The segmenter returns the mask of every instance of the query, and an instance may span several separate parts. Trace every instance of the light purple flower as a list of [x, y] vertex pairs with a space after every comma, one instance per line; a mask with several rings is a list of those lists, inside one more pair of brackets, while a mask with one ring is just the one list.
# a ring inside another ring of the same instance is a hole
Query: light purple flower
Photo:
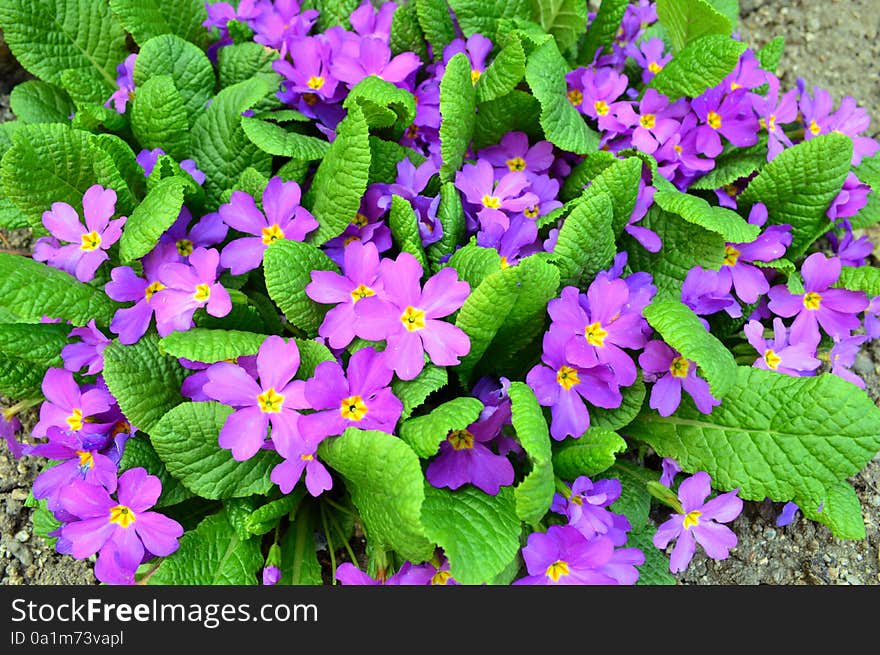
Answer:
[[436, 568], [429, 563], [414, 565], [406, 560], [396, 573], [386, 578], [384, 571], [380, 573], [379, 578], [375, 579], [359, 569], [353, 564], [349, 562], [344, 562], [337, 567], [335, 574], [337, 581], [344, 585], [360, 585], [373, 586], [378, 585], [399, 586], [425, 585], [430, 584], [432, 579], [436, 572]]
[[[221, 242], [227, 237], [228, 227], [223, 221], [219, 213], [213, 212], [203, 216], [191, 227], [192, 213], [184, 206], [175, 222], [159, 237], [159, 246], [173, 246], [179, 263], [186, 263], [190, 254], [197, 248], [208, 248]], [[173, 260], [173, 255], [163, 255], [169, 263]]]
[[169, 263], [162, 265], [158, 271], [159, 281], [164, 287], [155, 292], [149, 302], [156, 315], [156, 322], [159, 335], [164, 337], [174, 331], [187, 331], [193, 324], [192, 316], [196, 310], [204, 307], [210, 316], [223, 317], [231, 311], [231, 300], [228, 292], [217, 280], [220, 255], [215, 249], [196, 248], [190, 256], [189, 264]]
[[154, 294], [166, 287], [159, 280], [159, 269], [165, 264], [173, 261], [166, 258], [173, 253], [155, 249], [142, 259], [144, 277], [139, 277], [130, 266], [116, 267], [111, 270], [111, 280], [105, 284], [105, 292], [110, 298], [119, 302], [136, 302], [133, 306], [117, 310], [110, 324], [110, 330], [119, 337], [120, 343], [127, 345], [135, 343], [146, 333], [153, 315], [154, 307], [151, 301]]
[[661, 416], [669, 416], [680, 406], [682, 389], [691, 396], [697, 409], [704, 414], [710, 414], [713, 408], [722, 402], [711, 395], [707, 381], [697, 375], [697, 364], [686, 358], [662, 341], [655, 340], [648, 343], [639, 357], [639, 363], [645, 374], [645, 380], [653, 383], [649, 404], [651, 408], [656, 409]]
[[[594, 119], [602, 119], [609, 114], [611, 104], [617, 100], [625, 91], [628, 85], [628, 77], [612, 69], [603, 67], [595, 69], [591, 68], [584, 69], [580, 77], [582, 101], [578, 108], [581, 112]], [[574, 99], [569, 92], [569, 99], [574, 104]], [[570, 79], [569, 84], [573, 83]]]
[[103, 358], [102, 353], [104, 349], [111, 341], [96, 327], [95, 320], [93, 319], [88, 322], [87, 326], [76, 328], [68, 334], [68, 338], [79, 337], [81, 341], [68, 344], [62, 348], [61, 355], [64, 362], [64, 368], [73, 372], [79, 372], [82, 368], [87, 367], [86, 375], [95, 375], [103, 370]]
[[754, 241], [747, 243], [726, 243], [723, 264], [718, 273], [718, 286], [726, 286], [729, 280], [732, 287], [741, 301], [749, 304], [757, 302], [758, 298], [768, 292], [770, 287], [765, 274], [765, 270], [749, 263], [752, 262], [770, 262], [783, 256], [792, 239], [791, 225], [770, 225]]
[[850, 222], [844, 218], [840, 223], [845, 233], [839, 238], [833, 229], [825, 235], [833, 249], [836, 256], [841, 260], [842, 266], [865, 266], [868, 258], [873, 252], [875, 244], [865, 235], [855, 238]]
[[16, 436], [22, 429], [21, 422], [17, 416], [7, 416], [6, 409], [0, 412], [0, 436], [5, 440], [12, 455], [17, 459], [21, 457], [23, 453], [23, 446], [18, 440]]
[[262, 577], [262, 584], [265, 586], [273, 586], [281, 579], [281, 570], [276, 566], [270, 565], [263, 568]]
[[396, 2], [384, 2], [377, 10], [368, 0], [364, 0], [349, 16], [349, 21], [355, 33], [363, 37], [374, 37], [389, 42], [393, 17], [397, 7]]
[[42, 389], [45, 399], [40, 408], [40, 417], [31, 434], [36, 437], [46, 437], [50, 427], [54, 426], [64, 431], [78, 435], [83, 433], [90, 434], [102, 433], [108, 426], [95, 420], [89, 420], [110, 410], [113, 400], [108, 391], [100, 387], [91, 388], [84, 391], [78, 386], [71, 371], [53, 367], [48, 369], [42, 382]]
[[307, 102], [317, 102], [318, 97], [329, 102], [338, 101], [338, 81], [332, 74], [330, 69], [331, 53], [331, 45], [327, 40], [316, 37], [305, 37], [291, 42], [289, 51], [293, 63], [286, 59], [275, 60], [272, 65], [274, 70], [285, 77], [284, 90], [279, 93], [279, 99], [294, 105], [301, 96]]
[[594, 482], [587, 476], [579, 476], [571, 485], [570, 496], [566, 497], [557, 492], [554, 496], [550, 510], [563, 515], [569, 520], [568, 525], [576, 528], [586, 539], [591, 539], [598, 535], [604, 535], [610, 538], [614, 546], [623, 546], [627, 540], [627, 532], [632, 528], [626, 516], [611, 511], [607, 508], [620, 498], [622, 487], [620, 481], [615, 479], [605, 479]]
[[701, 470], [682, 482], [677, 493], [682, 511], [673, 513], [670, 519], [659, 526], [653, 538], [654, 546], [662, 550], [672, 541], [677, 540], [670, 557], [670, 572], [677, 573], [684, 571], [692, 559], [697, 542], [701, 545], [709, 557], [716, 560], [727, 559], [730, 550], [737, 545], [737, 538], [734, 532], [724, 524], [734, 520], [742, 512], [743, 502], [737, 495], [738, 489], [716, 496], [708, 502], [704, 501], [711, 491], [711, 477]]
[[280, 51], [280, 57], [284, 58], [288, 51], [289, 44], [307, 35], [319, 16], [319, 12], [313, 8], [300, 13], [300, 0], [275, 0], [264, 5], [263, 11], [259, 12], [249, 23], [254, 31], [254, 41], [270, 48]]
[[317, 443], [286, 431], [273, 431], [272, 440], [278, 454], [285, 460], [274, 467], [270, 475], [271, 481], [278, 485], [281, 491], [286, 494], [290, 493], [298, 483], [304, 471], [306, 488], [313, 497], [318, 497], [322, 492], [332, 488], [332, 477], [327, 469], [317, 458]]
[[498, 144], [484, 148], [477, 153], [479, 158], [487, 161], [497, 169], [499, 178], [506, 172], [524, 172], [530, 180], [536, 176], [546, 173], [554, 161], [553, 144], [542, 139], [530, 147], [528, 137], [525, 132], [507, 132]]
[[483, 228], [493, 223], [499, 223], [505, 231], [509, 226], [509, 218], [505, 211], [515, 213], [521, 212], [537, 204], [538, 196], [533, 193], [525, 191], [529, 185], [529, 180], [525, 172], [507, 172], [496, 182], [494, 167], [489, 161], [479, 158], [475, 164], [466, 164], [456, 173], [455, 185], [465, 196], [466, 200], [474, 206]]
[[453, 39], [443, 50], [443, 65], [447, 64], [455, 54], [465, 53], [471, 66], [471, 82], [475, 86], [485, 70], [485, 61], [492, 48], [491, 40], [479, 33], [474, 33], [465, 40], [461, 38]]
[[331, 65], [331, 72], [337, 79], [343, 81], [351, 88], [367, 76], [374, 75], [388, 82], [399, 85], [413, 72], [417, 70], [422, 61], [414, 52], [404, 52], [393, 57], [390, 48], [382, 39], [374, 37], [361, 38], [358, 47], [357, 54], [341, 54], [333, 58]]
[[133, 79], [133, 73], [136, 60], [138, 54], [134, 53], [128, 55], [123, 62], [118, 65], [116, 69], [117, 73], [116, 83], [118, 87], [103, 105], [107, 108], [112, 104], [117, 112], [121, 114], [125, 113], [128, 101], [132, 99], [135, 89], [135, 85]]
[[850, 369], [854, 364], [861, 347], [870, 338], [866, 335], [854, 335], [849, 337], [837, 338], [834, 339], [834, 344], [829, 354], [829, 360], [832, 366], [831, 373], [856, 385], [863, 389], [866, 387], [864, 380]]
[[874, 340], [880, 337], [880, 295], [872, 297], [865, 311], [864, 324], [866, 334], [870, 340]]
[[806, 376], [814, 373], [821, 363], [815, 356], [817, 343], [810, 341], [788, 342], [788, 330], [779, 317], [773, 319], [773, 339], [769, 341], [764, 338], [764, 327], [758, 320], [750, 320], [743, 328], [748, 341], [758, 352], [759, 356], [752, 365], [765, 370], [770, 370], [793, 376]]
[[769, 90], [766, 97], [753, 97], [753, 106], [759, 117], [761, 126], [768, 132], [768, 150], [767, 161], [773, 160], [785, 147], [791, 147], [793, 143], [784, 130], [782, 126], [796, 121], [798, 113], [797, 100], [797, 89], [791, 89], [779, 99], [779, 80], [775, 75], [767, 74]]
[[744, 147], [754, 145], [758, 140], [759, 123], [752, 110], [745, 87], [727, 94], [721, 86], [711, 88], [692, 101], [692, 108], [702, 123], [697, 129], [697, 150], [708, 157], [717, 157], [723, 148], [720, 136], [723, 136], [735, 146]]
[[867, 204], [868, 196], [872, 191], [870, 186], [861, 182], [854, 172], [849, 172], [840, 191], [834, 198], [826, 211], [826, 216], [833, 221], [854, 216]]
[[667, 457], [663, 457], [661, 463], [662, 473], [659, 481], [663, 486], [671, 487], [674, 481], [676, 474], [682, 471], [681, 467], [675, 459]]
[[651, 155], [680, 128], [680, 120], [687, 111], [687, 106], [680, 101], [671, 104], [668, 98], [649, 87], [636, 108], [629, 102], [614, 103], [610, 116], [616, 121], [616, 125], [606, 125], [606, 129], [612, 129], [618, 132], [631, 131], [632, 146]]
[[648, 84], [653, 77], [662, 70], [667, 63], [672, 59], [672, 53], [664, 53], [665, 47], [664, 41], [658, 37], [642, 40], [639, 44], [634, 43], [628, 44], [625, 49], [628, 56], [633, 58], [642, 69], [642, 74], [641, 79], [643, 84]]
[[732, 317], [736, 318], [742, 315], [742, 308], [732, 294], [732, 276], [722, 277], [719, 271], [704, 269], [699, 266], [695, 266], [689, 270], [682, 285], [681, 296], [681, 301], [698, 315], [708, 315], [723, 311]]
[[790, 524], [794, 521], [796, 514], [800, 508], [796, 503], [789, 501], [783, 507], [776, 520], [776, 527], [783, 527]]

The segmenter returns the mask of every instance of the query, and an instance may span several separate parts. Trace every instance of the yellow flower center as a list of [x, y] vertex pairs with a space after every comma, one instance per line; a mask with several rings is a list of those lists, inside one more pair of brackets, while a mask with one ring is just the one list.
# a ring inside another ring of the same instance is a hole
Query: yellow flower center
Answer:
[[524, 216], [531, 218], [537, 218], [539, 214], [539, 208], [536, 204], [536, 206], [526, 208], [524, 211]]
[[93, 468], [95, 464], [93, 455], [91, 451], [83, 451], [79, 450], [75, 452], [79, 458], [79, 464], [80, 468], [89, 469]]
[[775, 124], [776, 119], [775, 115], [771, 114], [768, 121], [766, 129], [771, 132], [774, 132], [776, 129], [776, 122]]
[[771, 349], [767, 349], [764, 354], [763, 357], [766, 364], [771, 370], [777, 370], [779, 365], [781, 362], [781, 358]]
[[66, 418], [66, 422], [68, 425], [71, 431], [78, 431], [82, 429], [84, 421], [82, 409], [78, 408], [73, 408], [71, 415]]
[[686, 515], [683, 522], [683, 526], [685, 529], [689, 529], [698, 525], [699, 523], [699, 518], [703, 513], [699, 511], [695, 510]]
[[278, 240], [285, 238], [285, 235], [277, 223], [273, 223], [271, 226], [262, 228], [262, 242], [267, 246]]
[[690, 369], [690, 362], [682, 356], [677, 356], [672, 361], [669, 370], [673, 377], [679, 378], [683, 378], [687, 376]]
[[102, 242], [101, 236], [96, 231], [92, 231], [81, 236], [81, 244], [80, 248], [82, 251], [89, 252], [93, 251], [99, 248]]
[[609, 105], [603, 100], [597, 100], [594, 104], [594, 108], [596, 112], [599, 116], [604, 116], [608, 114], [609, 110]]
[[180, 239], [176, 241], [176, 248], [180, 256], [187, 257], [193, 252], [193, 242], [188, 239]]
[[732, 267], [736, 266], [739, 257], [741, 253], [737, 249], [730, 245], [725, 245], [725, 255], [723, 261], [723, 265]]
[[526, 161], [521, 157], [518, 156], [507, 160], [506, 163], [510, 171], [515, 172], [520, 172], [526, 169]]
[[307, 86], [312, 89], [317, 90], [321, 89], [324, 85], [325, 81], [324, 77], [320, 76], [311, 76], [307, 82]]
[[500, 208], [501, 204], [500, 198], [486, 194], [482, 197], [481, 201], [484, 207], [496, 209]]
[[133, 511], [128, 507], [124, 505], [118, 505], [110, 508], [110, 517], [109, 522], [117, 524], [124, 528], [127, 528], [136, 521], [136, 517]]
[[820, 134], [821, 132], [821, 128], [817, 123], [815, 120], [812, 120], [809, 126], [809, 131], [815, 136]]
[[576, 505], [582, 506], [583, 504], [583, 499], [581, 495], [572, 495], [571, 499], [569, 500]]
[[474, 437], [472, 433], [465, 429], [451, 431], [446, 439], [452, 446], [454, 450], [472, 449], [474, 444]]
[[353, 242], [361, 240], [359, 236], [355, 235], [353, 235], [346, 238], [343, 243], [345, 247], [346, 246]]
[[406, 129], [405, 133], [406, 137], [410, 139], [414, 139], [418, 134], [418, 126], [413, 124]]
[[585, 327], [584, 331], [586, 339], [590, 345], [597, 347], [604, 347], [605, 338], [609, 335], [607, 331], [603, 329], [600, 322], [595, 322]]
[[193, 295], [194, 299], [200, 302], [206, 302], [209, 300], [211, 292], [210, 290], [210, 286], [206, 284], [200, 284], [196, 286], [196, 290]]
[[571, 367], [563, 365], [563, 366], [559, 368], [556, 379], [557, 383], [567, 391], [580, 382], [577, 370]]
[[684, 151], [683, 150], [682, 146], [678, 145], [674, 145], [673, 148], [676, 152], [677, 154], [682, 155], [680, 154]]
[[707, 122], [710, 127], [716, 130], [720, 129], [722, 125], [722, 119], [720, 115], [714, 111], [710, 111], [707, 116]]
[[257, 396], [257, 403], [262, 413], [279, 413], [282, 409], [285, 397], [277, 392], [274, 388], [270, 388]]
[[734, 91], [740, 88], [742, 88], [742, 85], [738, 84], [738, 83], [734, 81], [730, 83], [730, 87], [731, 91]]
[[358, 301], [367, 297], [375, 296], [375, 292], [370, 288], [363, 284], [359, 284], [355, 289], [353, 289], [350, 293], [354, 303], [358, 302]]
[[499, 265], [500, 269], [504, 269], [509, 268], [510, 265], [506, 256], [501, 256], [500, 258]]
[[369, 220], [367, 216], [360, 212], [357, 212], [355, 218], [352, 223], [354, 225], [361, 228], [365, 227], [368, 224]]
[[573, 89], [567, 92], [567, 96], [570, 102], [574, 106], [578, 106], [582, 104], [583, 100], [583, 95], [581, 91], [577, 89]]
[[449, 580], [452, 579], [452, 575], [447, 571], [438, 571], [431, 577], [431, 585], [447, 585]]
[[640, 117], [639, 122], [640, 126], [644, 128], [649, 130], [654, 128], [656, 123], [656, 116], [653, 114], [645, 114]]
[[655, 75], [659, 73], [664, 67], [655, 61], [651, 61], [648, 65], [648, 70]]
[[819, 293], [813, 292], [809, 292], [804, 295], [803, 300], [803, 304], [806, 309], [811, 310], [817, 310], [820, 308], [822, 297]]
[[410, 306], [408, 306], [400, 318], [401, 321], [406, 329], [411, 332], [417, 331], [426, 328], [425, 312]]
[[146, 287], [145, 292], [145, 297], [148, 302], [154, 294], [159, 291], [165, 288], [165, 285], [158, 281], [154, 281]]
[[559, 582], [559, 579], [570, 574], [569, 566], [567, 562], [559, 560], [552, 564], [547, 568], [545, 573], [548, 578], [555, 582]]
[[340, 406], [340, 413], [344, 419], [358, 422], [361, 421], [368, 412], [368, 408], [359, 394], [342, 399]]
[[475, 86], [481, 77], [482, 74], [480, 70], [472, 69], [471, 73], [471, 77], [472, 85], [474, 85]]

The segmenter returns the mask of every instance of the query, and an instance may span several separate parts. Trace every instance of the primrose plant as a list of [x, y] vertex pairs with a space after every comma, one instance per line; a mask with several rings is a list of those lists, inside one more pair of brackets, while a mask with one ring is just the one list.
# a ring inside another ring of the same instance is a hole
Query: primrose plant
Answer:
[[12, 455], [43, 458], [30, 500], [36, 532], [72, 558], [94, 558], [96, 579], [110, 584], [673, 584], [699, 550], [714, 560], [736, 555], [736, 521], [745, 501], [777, 502], [782, 526], [799, 513], [846, 539], [866, 536], [857, 496], [847, 481], [880, 451], [880, 413], [852, 365], [861, 349], [880, 335], [880, 277], [865, 229], [880, 220], [878, 143], [867, 135], [870, 119], [851, 96], [837, 100], [802, 80], [787, 90], [775, 74], [783, 39], [756, 49], [738, 37], [736, 3], [705, 0], [604, 0], [592, 14], [586, 2], [441, 0], [375, 3], [344, 0], [169, 1], [160, 21], [154, 4], [128, 0], [6, 0], [0, 7], [0, 26], [15, 57], [34, 76], [11, 91], [14, 120], [0, 124], [0, 225], [30, 229], [35, 239], [28, 252], [0, 252], [0, 391], [9, 400], [0, 427]]

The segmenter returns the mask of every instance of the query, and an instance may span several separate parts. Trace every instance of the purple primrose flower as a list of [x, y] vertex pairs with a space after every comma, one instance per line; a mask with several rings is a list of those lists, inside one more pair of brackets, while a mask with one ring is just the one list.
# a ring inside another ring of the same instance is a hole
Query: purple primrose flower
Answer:
[[192, 316], [196, 310], [204, 307], [210, 315], [220, 317], [227, 315], [231, 310], [231, 300], [228, 292], [217, 280], [220, 255], [215, 249], [196, 248], [190, 256], [189, 264], [171, 263], [164, 264], [159, 270], [159, 283], [165, 286], [156, 292], [150, 301], [156, 314], [157, 329], [160, 336], [166, 336], [174, 331], [187, 331], [193, 324]]
[[704, 414], [711, 414], [712, 408], [722, 403], [710, 393], [709, 384], [702, 378], [697, 376], [697, 364], [686, 358], [662, 341], [655, 340], [647, 343], [639, 358], [639, 363], [645, 374], [645, 380], [653, 383], [649, 404], [651, 408], [656, 409], [661, 416], [669, 416], [680, 406], [682, 389], [691, 396], [697, 409]]

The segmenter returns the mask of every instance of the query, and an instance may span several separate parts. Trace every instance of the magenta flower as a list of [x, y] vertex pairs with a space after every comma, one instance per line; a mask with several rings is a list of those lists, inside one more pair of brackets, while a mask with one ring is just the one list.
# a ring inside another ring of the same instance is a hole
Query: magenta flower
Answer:
[[[611, 104], [617, 100], [625, 91], [628, 85], [628, 79], [626, 75], [617, 73], [613, 68], [585, 68], [581, 76], [582, 92], [581, 102], [578, 108], [581, 112], [595, 119], [602, 119], [609, 114]], [[569, 100], [574, 104], [577, 97], [573, 97], [569, 91]]]
[[769, 290], [769, 308], [773, 313], [783, 317], [797, 316], [791, 326], [791, 339], [795, 342], [804, 341], [817, 344], [820, 340], [819, 325], [833, 338], [844, 338], [861, 325], [857, 315], [868, 307], [868, 299], [864, 292], [831, 288], [840, 276], [842, 264], [839, 258], [826, 256], [818, 251], [806, 258], [801, 268], [805, 292], [801, 294], [792, 294], [784, 284], [775, 286]]
[[806, 376], [814, 373], [821, 363], [816, 357], [816, 350], [817, 342], [801, 341], [792, 343], [788, 343], [788, 330], [779, 317], [773, 319], [774, 334], [773, 339], [768, 341], [764, 337], [764, 327], [758, 320], [750, 320], [743, 328], [748, 341], [758, 352], [759, 356], [752, 365], [765, 370], [770, 370], [793, 376]]
[[353, 564], [349, 562], [344, 562], [337, 567], [335, 574], [336, 579], [343, 585], [364, 585], [368, 586], [387, 585], [413, 586], [430, 584], [437, 570], [434, 566], [429, 563], [414, 565], [407, 560], [394, 574], [386, 578], [380, 575], [379, 579], [375, 579], [359, 569]]
[[530, 147], [528, 137], [525, 132], [508, 132], [502, 138], [499, 144], [484, 148], [477, 153], [479, 158], [487, 161], [498, 170], [499, 177], [507, 172], [524, 172], [529, 179], [547, 172], [554, 162], [553, 144], [542, 139]]
[[356, 334], [370, 341], [386, 340], [385, 358], [387, 363], [402, 380], [414, 379], [423, 370], [425, 351], [433, 363], [439, 366], [455, 366], [470, 349], [470, 340], [460, 328], [440, 319], [454, 312], [461, 307], [470, 292], [470, 284], [458, 279], [457, 270], [444, 267], [420, 288], [420, 281], [424, 270], [412, 254], [403, 252], [393, 261], [385, 258], [380, 265], [383, 294], [362, 299], [354, 306], [357, 317]]
[[[197, 248], [208, 248], [221, 242], [227, 237], [228, 227], [223, 221], [219, 213], [213, 212], [203, 216], [191, 227], [192, 213], [184, 206], [175, 222], [159, 237], [159, 245], [168, 248], [173, 247], [179, 263], [186, 263], [190, 254]], [[175, 259], [169, 255], [166, 260], [170, 262]]]
[[710, 558], [717, 560], [727, 559], [730, 550], [737, 545], [737, 538], [734, 532], [724, 524], [732, 521], [742, 512], [743, 502], [737, 495], [738, 489], [717, 496], [707, 502], [704, 501], [711, 491], [711, 479], [707, 473], [700, 471], [682, 482], [678, 491], [679, 511], [672, 514], [671, 518], [659, 526], [653, 538], [654, 546], [662, 550], [672, 541], [677, 540], [670, 557], [670, 572], [675, 573], [685, 571], [694, 554], [696, 543], [700, 544]]
[[192, 316], [197, 309], [204, 307], [211, 316], [223, 317], [231, 311], [231, 301], [228, 291], [216, 281], [220, 255], [215, 249], [196, 248], [190, 256], [189, 265], [176, 263], [164, 264], [159, 270], [159, 283], [165, 286], [158, 290], [150, 300], [155, 311], [157, 327], [160, 336], [166, 336], [174, 331], [186, 331], [193, 325]]
[[16, 436], [22, 428], [21, 422], [17, 416], [7, 416], [7, 411], [0, 411], [0, 436], [5, 440], [12, 455], [17, 459], [21, 457], [23, 453], [23, 446], [18, 440]]
[[414, 52], [403, 52], [392, 58], [391, 48], [382, 39], [374, 37], [367, 37], [361, 39], [357, 46], [357, 54], [344, 52], [333, 58], [331, 65], [331, 73], [339, 80], [343, 81], [351, 88], [367, 76], [374, 75], [392, 84], [400, 84], [413, 72], [420, 66], [421, 60]]
[[278, 485], [281, 491], [286, 494], [291, 492], [305, 472], [305, 483], [308, 491], [314, 498], [332, 487], [332, 478], [328, 470], [317, 458], [316, 454], [318, 443], [310, 441], [297, 434], [293, 434], [287, 431], [273, 431], [272, 441], [278, 453], [285, 460], [274, 467], [270, 475], [271, 481]]
[[468, 202], [478, 209], [478, 217], [485, 228], [487, 223], [500, 222], [505, 230], [509, 225], [509, 219], [504, 211], [516, 213], [521, 212], [537, 204], [538, 196], [530, 192], [524, 192], [529, 185], [529, 180], [525, 172], [515, 171], [507, 172], [496, 182], [494, 168], [488, 160], [478, 159], [475, 164], [466, 164], [456, 173], [455, 186], [463, 192]]
[[276, 565], [270, 565], [263, 568], [262, 575], [262, 584], [265, 586], [273, 586], [281, 579], [281, 571]]
[[701, 413], [710, 414], [713, 407], [719, 405], [721, 401], [713, 397], [710, 392], [708, 383], [702, 378], [697, 376], [697, 364], [686, 358], [662, 341], [655, 340], [648, 343], [639, 357], [639, 363], [645, 374], [645, 381], [654, 382], [649, 403], [650, 408], [656, 409], [661, 416], [670, 416], [680, 405], [682, 388], [692, 397], [697, 408]]
[[59, 368], [49, 368], [46, 373], [42, 382], [42, 389], [45, 399], [40, 408], [40, 418], [32, 431], [34, 437], [44, 437], [48, 435], [48, 431], [52, 426], [76, 435], [102, 433], [109, 426], [92, 419], [110, 410], [113, 400], [111, 395], [103, 388], [97, 387], [82, 391], [75, 381], [72, 372]]
[[625, 51], [629, 57], [632, 57], [641, 68], [642, 72], [641, 79], [643, 84], [647, 84], [672, 59], [672, 53], [663, 53], [666, 47], [664, 42], [661, 38], [655, 37], [642, 40], [639, 44], [633, 43], [629, 44], [625, 47]]
[[369, 1], [365, 0], [349, 15], [349, 21], [355, 33], [363, 37], [374, 37], [389, 42], [393, 17], [397, 7], [396, 2], [384, 2], [377, 10]]
[[285, 239], [303, 241], [306, 235], [318, 227], [318, 222], [309, 211], [300, 206], [301, 193], [299, 185], [294, 181], [285, 182], [279, 177], [274, 177], [268, 182], [262, 197], [263, 212], [257, 208], [252, 196], [242, 191], [233, 191], [229, 203], [221, 206], [218, 211], [224, 222], [233, 229], [254, 236], [235, 239], [223, 248], [220, 263], [234, 275], [239, 275], [259, 267], [262, 262], [266, 248], [277, 240]]
[[74, 329], [68, 334], [68, 338], [79, 337], [81, 341], [68, 344], [62, 348], [61, 355], [66, 369], [73, 372], [79, 372], [82, 368], [87, 367], [86, 375], [95, 375], [103, 370], [103, 358], [102, 353], [104, 349], [111, 341], [96, 327], [94, 318], [88, 322], [87, 326]]
[[587, 476], [581, 476], [573, 481], [570, 491], [570, 496], [566, 497], [559, 493], [555, 493], [550, 510], [563, 515], [568, 519], [568, 525], [575, 527], [586, 539], [591, 539], [598, 535], [604, 535], [610, 538], [614, 546], [623, 546], [627, 540], [627, 532], [632, 528], [626, 516], [609, 511], [608, 507], [620, 498], [622, 487], [620, 481], [615, 479], [605, 479], [594, 482]]
[[95, 574], [99, 581], [113, 584], [134, 582], [135, 571], [146, 557], [169, 555], [177, 550], [179, 537], [185, 532], [178, 522], [156, 512], [148, 511], [156, 503], [162, 491], [159, 479], [142, 468], [132, 468], [119, 477], [117, 499], [113, 499], [104, 488], [78, 480], [72, 481], [60, 494], [62, 508], [81, 520], [65, 524], [61, 529], [61, 537], [71, 543], [71, 554], [79, 560], [98, 553]]
[[281, 432], [282, 438], [299, 439], [301, 434], [298, 425], [300, 414], [297, 410], [309, 407], [304, 397], [304, 382], [292, 380], [300, 365], [300, 355], [295, 341], [286, 342], [281, 337], [273, 335], [266, 338], [259, 349], [256, 362], [259, 383], [240, 365], [220, 361], [207, 369], [208, 380], [202, 390], [209, 398], [231, 406], [235, 409], [227, 418], [219, 434], [218, 442], [222, 448], [231, 450], [234, 460], [243, 461], [254, 456], [265, 444], [268, 429], [271, 423], [273, 441]]
[[863, 389], [866, 387], [864, 380], [850, 369], [854, 364], [861, 347], [870, 338], [866, 335], [854, 335], [849, 337], [839, 338], [835, 338], [833, 346], [829, 354], [829, 360], [831, 364], [831, 374], [836, 375], [854, 384]]
[[50, 211], [43, 212], [42, 221], [47, 230], [61, 242], [67, 244], [50, 250], [41, 255], [35, 251], [34, 258], [74, 275], [82, 282], [92, 281], [100, 264], [109, 259], [107, 251], [121, 236], [126, 217], [110, 220], [115, 212], [116, 191], [95, 184], [84, 193], [82, 202], [85, 226], [81, 221], [75, 209], [65, 202], [53, 202]]
[[486, 68], [485, 61], [492, 48], [491, 40], [479, 33], [474, 33], [465, 40], [461, 38], [453, 39], [443, 50], [443, 65], [447, 64], [455, 54], [465, 53], [471, 66], [471, 84], [476, 85]]
[[753, 97], [753, 106], [760, 119], [760, 125], [768, 132], [768, 161], [773, 160], [784, 148], [793, 146], [792, 140], [784, 133], [783, 125], [796, 122], [798, 113], [797, 98], [797, 89], [791, 89], [779, 99], [779, 80], [775, 75], [767, 74], [767, 81], [770, 89], [765, 97]]
[[272, 49], [279, 50], [281, 59], [287, 54], [289, 44], [302, 37], [306, 36], [318, 18], [319, 12], [313, 8], [300, 13], [300, 0], [275, 0], [270, 3], [265, 3], [262, 11], [257, 14], [250, 23], [254, 31], [254, 41]]
[[703, 94], [692, 101], [692, 108], [703, 124], [697, 128], [697, 150], [709, 157], [717, 157], [723, 148], [720, 136], [723, 136], [734, 145], [738, 147], [747, 147], [757, 143], [758, 137], [759, 123], [752, 110], [745, 87], [725, 95], [725, 90], [720, 86], [709, 89]]
[[135, 86], [133, 79], [133, 72], [137, 56], [137, 54], [133, 53], [128, 55], [123, 62], [117, 66], [117, 77], [116, 82], [118, 89], [105, 101], [104, 106], [108, 107], [112, 104], [117, 112], [121, 114], [125, 113], [128, 101], [132, 99], [134, 94]]
[[304, 96], [306, 102], [311, 101], [316, 102], [318, 98], [331, 102], [338, 98], [338, 81], [331, 73], [330, 67], [331, 55], [331, 47], [328, 41], [314, 37], [305, 37], [291, 42], [289, 50], [293, 63], [285, 59], [275, 60], [272, 65], [274, 70], [285, 77], [284, 90], [279, 96], [282, 100], [295, 104], [294, 97]]
[[111, 280], [105, 284], [105, 292], [110, 298], [119, 302], [135, 301], [133, 306], [117, 310], [110, 324], [110, 330], [119, 337], [120, 343], [128, 345], [135, 343], [146, 333], [154, 312], [154, 306], [151, 302], [153, 295], [166, 287], [159, 279], [159, 269], [165, 264], [171, 262], [165, 257], [170, 254], [159, 249], [155, 249], [142, 259], [144, 277], [138, 276], [132, 268], [127, 266], [112, 268], [111, 273]]

